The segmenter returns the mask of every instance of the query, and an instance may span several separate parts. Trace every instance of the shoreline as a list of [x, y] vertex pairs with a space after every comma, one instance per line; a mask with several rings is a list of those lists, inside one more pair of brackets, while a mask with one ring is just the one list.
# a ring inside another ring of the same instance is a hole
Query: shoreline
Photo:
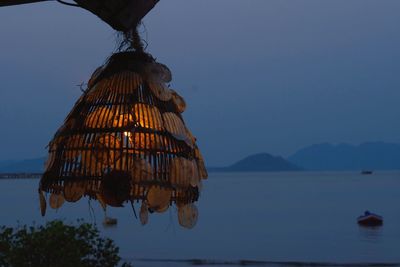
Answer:
[[37, 179], [41, 178], [42, 174], [43, 173], [0, 173], [0, 180], [13, 179]]
[[369, 262], [361, 263], [363, 262], [346, 263], [324, 262], [297, 261], [268, 261], [246, 260], [217, 260], [195, 259], [124, 259], [132, 262], [155, 263], [162, 263], [181, 264], [197, 266], [311, 266], [334, 267], [338, 266], [351, 267], [365, 266], [388, 267], [395, 267], [400, 266], [400, 263], [391, 263], [375, 262], [367, 263]]

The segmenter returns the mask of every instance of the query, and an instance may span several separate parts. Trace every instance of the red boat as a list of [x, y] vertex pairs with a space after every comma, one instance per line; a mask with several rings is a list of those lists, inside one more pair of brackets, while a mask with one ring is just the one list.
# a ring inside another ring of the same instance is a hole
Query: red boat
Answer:
[[373, 213], [368, 212], [370, 211], [365, 211], [365, 214], [359, 217], [358, 217], [357, 221], [359, 225], [366, 226], [379, 226], [383, 225], [383, 217]]

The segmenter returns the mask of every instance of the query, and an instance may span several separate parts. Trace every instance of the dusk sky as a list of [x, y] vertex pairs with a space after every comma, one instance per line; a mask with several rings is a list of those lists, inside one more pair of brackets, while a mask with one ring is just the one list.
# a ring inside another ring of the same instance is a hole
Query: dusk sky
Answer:
[[[291, 0], [161, 0], [154, 10], [145, 18], [142, 36], [149, 44], [147, 50], [161, 62], [169, 66], [173, 73], [172, 87], [185, 97], [189, 107], [184, 115], [185, 121], [196, 136], [208, 164], [215, 166], [229, 164], [249, 154], [263, 152], [286, 156], [307, 145], [324, 142], [357, 144], [368, 141], [400, 142], [400, 33], [400, 1], [396, 0]], [[0, 160], [33, 158], [47, 155], [46, 146], [81, 93], [77, 85], [87, 81], [91, 74], [116, 49], [115, 32], [107, 25], [85, 10], [62, 5], [55, 2], [0, 8], [0, 78], [1, 82], [0, 97], [0, 137], [1, 143]]]

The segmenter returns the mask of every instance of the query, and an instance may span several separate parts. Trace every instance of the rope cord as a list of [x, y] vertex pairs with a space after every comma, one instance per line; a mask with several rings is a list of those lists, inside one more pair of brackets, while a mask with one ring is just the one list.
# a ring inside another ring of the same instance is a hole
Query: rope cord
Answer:
[[118, 48], [118, 51], [131, 51], [133, 50], [139, 52], [144, 52], [144, 45], [142, 40], [138, 32], [137, 26], [125, 32], [120, 32], [120, 36], [122, 37], [122, 42], [121, 40]]

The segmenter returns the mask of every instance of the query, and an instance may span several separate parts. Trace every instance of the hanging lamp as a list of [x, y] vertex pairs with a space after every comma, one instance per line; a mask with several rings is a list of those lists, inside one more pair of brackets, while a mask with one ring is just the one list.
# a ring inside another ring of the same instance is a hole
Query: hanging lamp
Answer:
[[49, 145], [49, 155], [39, 188], [41, 211], [44, 217], [46, 210], [46, 202], [45, 193], [50, 194], [49, 203], [52, 208], [59, 209], [64, 202], [75, 202], [85, 197], [99, 201], [102, 206], [122, 207], [126, 203], [141, 203], [140, 218], [143, 225], [147, 223], [149, 212], [165, 212], [172, 205], [178, 206], [178, 221], [183, 227], [192, 228], [196, 224], [198, 212], [194, 203], [198, 200], [203, 180], [208, 176], [202, 156], [197, 146], [195, 138], [185, 124], [182, 115], [186, 108], [185, 100], [175, 91], [169, 88], [167, 84], [172, 80], [171, 71], [164, 65], [159, 63], [150, 55], [144, 52], [136, 30], [125, 36], [129, 47], [124, 51], [113, 54], [106, 63], [95, 71], [88, 83], [88, 88], [78, 100]]
[[[93, 74], [83, 95], [80, 97], [49, 145], [49, 155], [44, 173], [39, 184], [39, 197], [42, 216], [46, 215], [47, 201], [52, 209], [59, 209], [65, 201], [76, 202], [85, 197], [99, 201], [104, 209], [108, 206], [121, 207], [126, 203], [141, 203], [140, 218], [142, 224], [147, 224], [149, 212], [164, 212], [172, 205], [178, 206], [178, 221], [183, 227], [192, 228], [196, 224], [198, 212], [194, 203], [198, 200], [202, 181], [208, 176], [202, 156], [196, 144], [196, 139], [184, 123], [182, 115], [186, 108], [186, 102], [178, 93], [167, 86], [173, 76], [165, 65], [156, 62], [152, 56], [144, 52], [137, 28], [143, 18], [160, 0], [74, 0], [70, 2], [55, 0], [62, 4], [84, 8], [97, 16], [125, 36], [120, 51], [109, 58], [106, 64], [98, 68]], [[51, 0], [6, 0], [0, 2], [0, 7], [47, 1]], [[48, 202], [45, 195], [49, 195]]]

